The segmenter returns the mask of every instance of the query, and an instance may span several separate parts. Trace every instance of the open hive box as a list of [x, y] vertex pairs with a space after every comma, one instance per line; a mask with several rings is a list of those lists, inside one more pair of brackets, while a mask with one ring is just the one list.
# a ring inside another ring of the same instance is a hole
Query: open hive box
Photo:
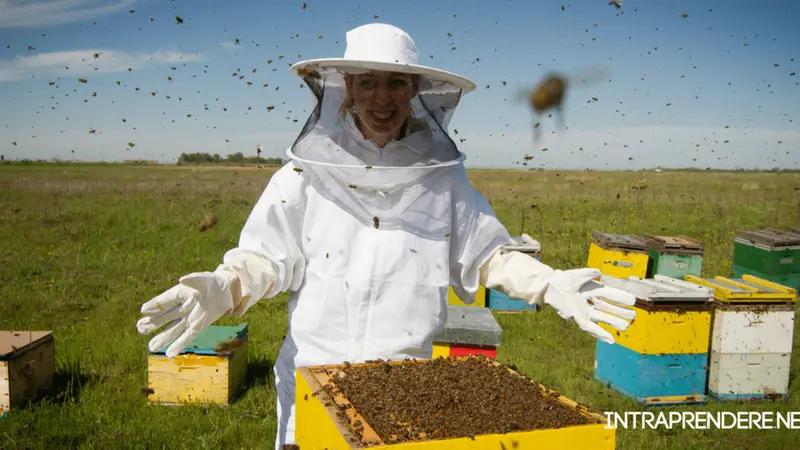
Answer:
[[615, 448], [615, 429], [606, 427], [607, 421], [604, 417], [495, 361], [481, 356], [397, 362], [374, 361], [366, 363], [297, 368], [296, 401], [296, 444], [302, 449], [359, 449], [372, 448], [425, 449], [463, 449], [590, 448]]

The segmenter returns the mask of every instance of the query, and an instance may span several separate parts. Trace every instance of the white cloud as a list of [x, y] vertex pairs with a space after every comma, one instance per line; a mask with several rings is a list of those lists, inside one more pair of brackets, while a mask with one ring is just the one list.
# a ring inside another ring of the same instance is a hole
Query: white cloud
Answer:
[[0, 0], [0, 28], [44, 26], [55, 25], [91, 19], [119, 11], [137, 2], [139, 0], [120, 0], [116, 1], [98, 0]]
[[150, 53], [137, 53], [137, 54], [100, 49], [83, 49], [70, 51], [47, 53], [42, 53], [30, 56], [19, 56], [13, 59], [0, 62], [0, 82], [18, 80], [34, 76], [38, 77], [47, 76], [87, 76], [100, 73], [111, 73], [141, 69], [149, 65], [162, 64], [171, 64], [203, 61], [204, 57], [199, 54], [193, 54], [170, 51], [158, 51]]

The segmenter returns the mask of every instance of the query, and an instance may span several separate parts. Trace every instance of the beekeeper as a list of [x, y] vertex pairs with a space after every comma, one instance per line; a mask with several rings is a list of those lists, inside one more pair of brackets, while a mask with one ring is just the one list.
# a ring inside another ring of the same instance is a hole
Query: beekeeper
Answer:
[[241, 316], [258, 301], [288, 291], [289, 329], [275, 365], [278, 421], [276, 448], [294, 441], [295, 367], [382, 359], [431, 358], [433, 337], [446, 323], [448, 287], [467, 303], [473, 302], [480, 284], [534, 304], [552, 306], [562, 318], [574, 320], [581, 329], [611, 344], [614, 338], [596, 323], [601, 321], [624, 331], [633, 317], [634, 296], [593, 281], [601, 273], [594, 269], [558, 271], [522, 253], [502, 251], [511, 238], [486, 199], [469, 184], [462, 154], [448, 134], [448, 125], [462, 96], [475, 89], [475, 84], [462, 76], [418, 64], [418, 48], [407, 33], [391, 25], [374, 23], [347, 32], [345, 57], [304, 61], [291, 66], [293, 73], [303, 77], [317, 100], [316, 107], [287, 154], [291, 161], [273, 175], [242, 229], [238, 247], [227, 252], [214, 272], [193, 273], [180, 278], [179, 284], [142, 305], [138, 329], [141, 334], [169, 325], [149, 342], [151, 352], [166, 348], [166, 355], [173, 358], [189, 345], [195, 336], [225, 314]]

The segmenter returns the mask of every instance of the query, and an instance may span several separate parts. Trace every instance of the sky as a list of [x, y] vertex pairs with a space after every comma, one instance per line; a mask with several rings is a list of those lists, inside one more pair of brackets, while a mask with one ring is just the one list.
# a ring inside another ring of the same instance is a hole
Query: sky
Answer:
[[[489, 0], [324, 1], [0, 0], [0, 152], [6, 160], [33, 159], [89, 161], [155, 160], [173, 164], [182, 152], [255, 155], [258, 144], [263, 148], [262, 157], [283, 157], [316, 104], [309, 90], [288, 70], [291, 64], [306, 59], [344, 56], [346, 31], [369, 22], [390, 23], [408, 32], [420, 50], [420, 63], [466, 76], [479, 87], [462, 98], [449, 129], [471, 168], [634, 170], [657, 168], [800, 169], [800, 27], [800, 3], [793, 0], [761, 2], [733, 0], [691, 1], [623, 1], [620, 9], [604, 0], [561, 1]], [[556, 109], [538, 117], [522, 96], [552, 72], [570, 80], [562, 108], [564, 127], [560, 127]], [[604, 76], [583, 84], [575, 81], [598, 69]], [[535, 141], [533, 126], [538, 121], [541, 138]]]

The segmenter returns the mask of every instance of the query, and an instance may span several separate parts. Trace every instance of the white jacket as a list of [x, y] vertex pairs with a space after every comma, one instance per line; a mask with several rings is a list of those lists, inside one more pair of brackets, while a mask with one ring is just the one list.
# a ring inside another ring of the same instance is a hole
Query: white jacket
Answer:
[[[277, 277], [270, 291], [267, 278], [241, 275], [249, 306], [259, 299], [272, 297], [281, 292], [289, 291], [289, 329], [275, 366], [279, 416], [277, 447], [293, 440], [294, 370], [299, 366], [362, 362], [371, 359], [431, 358], [433, 337], [446, 323], [448, 288], [452, 285], [455, 292], [467, 302], [473, 301], [480, 283], [480, 268], [499, 247], [508, 243], [510, 236], [495, 215], [487, 200], [469, 184], [463, 164], [454, 165], [429, 186], [426, 202], [439, 208], [428, 213], [449, 222], [449, 232], [427, 238], [399, 229], [383, 230], [378, 222], [367, 226], [318, 193], [292, 162], [274, 174], [243, 228], [238, 248], [225, 253], [224, 263], [234, 266], [248, 259], [251, 265], [268, 264]], [[543, 274], [553, 270], [541, 263]]]

